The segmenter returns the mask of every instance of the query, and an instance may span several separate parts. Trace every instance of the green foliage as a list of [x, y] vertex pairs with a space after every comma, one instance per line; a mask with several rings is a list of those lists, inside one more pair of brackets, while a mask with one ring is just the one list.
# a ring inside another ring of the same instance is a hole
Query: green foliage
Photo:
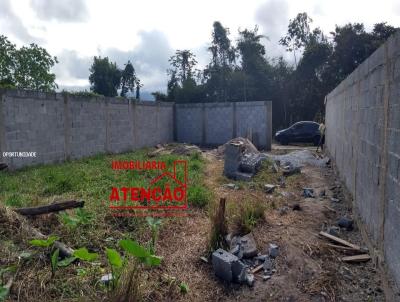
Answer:
[[185, 294], [189, 292], [189, 287], [185, 282], [181, 282], [179, 286], [181, 292]]
[[71, 228], [75, 228], [79, 225], [85, 225], [91, 222], [93, 215], [89, 212], [81, 208], [79, 208], [75, 210], [75, 215], [71, 215], [65, 212], [60, 213], [59, 216], [64, 224]]
[[15, 87], [23, 89], [27, 89], [45, 91], [52, 91], [58, 87], [55, 82], [55, 74], [50, 72], [51, 68], [58, 62], [56, 57], [52, 57], [45, 49], [33, 43], [28, 46], [23, 46], [19, 49], [7, 39], [8, 38], [0, 34], [0, 85], [7, 87]]
[[106, 250], [106, 254], [108, 261], [112, 267], [119, 268], [121, 268], [123, 264], [123, 260], [121, 256], [115, 249], [111, 249], [107, 248]]
[[76, 260], [77, 258], [73, 256], [69, 257], [67, 257], [62, 260], [58, 261], [57, 266], [60, 267], [66, 267], [68, 266]]
[[148, 250], [143, 247], [136, 242], [128, 239], [127, 239], [119, 241], [119, 243], [120, 247], [124, 249], [124, 251], [133, 256], [137, 258], [140, 262], [145, 264], [149, 266], [156, 266], [160, 265], [162, 258], [154, 255]]
[[41, 247], [49, 247], [53, 245], [55, 241], [57, 241], [59, 238], [56, 236], [52, 235], [47, 238], [49, 239], [36, 239], [29, 241], [30, 244], [34, 246]]
[[163, 220], [151, 217], [146, 217], [146, 220], [151, 230], [151, 234], [152, 238], [150, 244], [150, 252], [151, 254], [155, 254], [156, 250], [156, 244], [158, 237], [159, 229]]
[[120, 96], [125, 97], [127, 93], [128, 92], [129, 92], [133, 93], [135, 85], [137, 80], [134, 68], [131, 62], [129, 60], [127, 64], [126, 64], [124, 69], [121, 74], [121, 91]]
[[84, 247], [74, 251], [73, 256], [81, 260], [90, 262], [95, 261], [98, 257], [99, 255], [96, 253], [91, 253], [87, 250], [88, 249]]
[[9, 293], [9, 288], [8, 288], [4, 286], [0, 285], [0, 301], [3, 301], [8, 297]]
[[236, 230], [241, 233], [244, 234], [251, 232], [258, 222], [262, 221], [264, 218], [264, 213], [267, 207], [262, 203], [258, 201], [245, 200], [236, 208], [236, 212], [233, 217], [233, 220]]
[[110, 62], [108, 57], [101, 58], [95, 56], [93, 60], [92, 66], [90, 68], [91, 73], [89, 77], [89, 81], [91, 85], [91, 91], [95, 92], [95, 93], [110, 97], [113, 97], [117, 95], [117, 89], [119, 88], [121, 79], [121, 72], [115, 63]]
[[55, 274], [55, 272], [58, 266], [59, 249], [57, 249], [52, 253], [51, 258], [51, 262], [52, 276], [56, 275]]

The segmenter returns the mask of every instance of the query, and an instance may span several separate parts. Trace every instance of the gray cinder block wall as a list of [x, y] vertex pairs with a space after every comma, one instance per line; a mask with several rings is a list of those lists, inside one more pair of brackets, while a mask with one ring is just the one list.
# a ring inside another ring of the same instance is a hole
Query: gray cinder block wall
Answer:
[[326, 103], [326, 138], [327, 148], [336, 165], [338, 172], [353, 196], [355, 207], [371, 238], [376, 248], [376, 254], [392, 275], [398, 287], [400, 283], [400, 30], [377, 50], [327, 96]]
[[176, 115], [175, 116], [175, 139], [179, 142], [183, 142], [197, 144], [204, 146], [218, 146], [225, 143], [229, 140], [239, 136], [246, 137], [251, 136], [253, 142], [259, 149], [271, 150], [272, 130], [272, 102], [226, 102], [224, 103], [199, 103], [177, 104], [175, 106]]
[[[173, 138], [173, 104], [169, 103], [147, 102], [133, 102], [128, 100], [108, 98], [87, 98], [55, 93], [45, 93], [16, 90], [0, 90], [0, 160], [5, 162], [13, 169], [35, 164], [42, 164], [60, 162], [69, 159], [75, 159], [103, 153], [119, 153], [133, 150], [147, 146], [153, 146], [159, 143], [171, 142]], [[17, 158], [6, 157], [2, 158], [3, 152], [37, 152], [37, 157]]]

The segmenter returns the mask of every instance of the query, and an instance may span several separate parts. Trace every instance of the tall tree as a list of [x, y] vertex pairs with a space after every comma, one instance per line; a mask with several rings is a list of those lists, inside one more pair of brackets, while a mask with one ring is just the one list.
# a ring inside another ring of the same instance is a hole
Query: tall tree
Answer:
[[124, 69], [121, 74], [121, 89], [120, 96], [125, 97], [128, 92], [133, 93], [134, 91], [135, 84], [137, 79], [136, 78], [135, 70], [131, 62], [129, 60], [127, 64], [126, 63]]
[[50, 72], [50, 69], [58, 62], [56, 57], [52, 57], [45, 49], [35, 44], [31, 44], [28, 46], [24, 46], [19, 49], [4, 36], [0, 36], [0, 84], [6, 84], [14, 86], [18, 88], [45, 91], [52, 91], [58, 87], [55, 81], [55, 74]]
[[89, 80], [91, 85], [90, 89], [94, 92], [106, 96], [113, 97], [117, 95], [117, 89], [119, 88], [121, 79], [121, 72], [115, 63], [110, 62], [108, 57], [101, 58], [95, 56], [92, 65], [90, 69], [91, 75], [90, 73]]
[[279, 40], [280, 44], [286, 47], [287, 51], [293, 52], [296, 67], [297, 63], [296, 51], [304, 47], [308, 43], [310, 36], [310, 24], [312, 20], [308, 15], [304, 12], [298, 14], [294, 19], [289, 20], [288, 30], [287, 34]]
[[207, 84], [207, 93], [213, 100], [220, 101], [227, 101], [229, 97], [229, 83], [232, 73], [236, 57], [235, 48], [231, 45], [231, 41], [229, 38], [229, 28], [224, 28], [220, 22], [216, 21], [213, 25], [212, 40], [211, 45], [208, 49], [211, 53], [212, 58], [210, 63], [207, 67], [204, 72]]

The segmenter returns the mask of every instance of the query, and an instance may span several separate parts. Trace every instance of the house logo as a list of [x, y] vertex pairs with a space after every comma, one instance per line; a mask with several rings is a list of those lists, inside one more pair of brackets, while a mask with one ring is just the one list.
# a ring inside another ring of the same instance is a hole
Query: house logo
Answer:
[[151, 179], [148, 186], [117, 187], [113, 187], [109, 196], [109, 208], [114, 216], [182, 216], [182, 212], [188, 208], [187, 199], [187, 160], [175, 160], [173, 163], [173, 172], [167, 170], [166, 162], [113, 162], [111, 167], [115, 170], [160, 170], [161, 174]]

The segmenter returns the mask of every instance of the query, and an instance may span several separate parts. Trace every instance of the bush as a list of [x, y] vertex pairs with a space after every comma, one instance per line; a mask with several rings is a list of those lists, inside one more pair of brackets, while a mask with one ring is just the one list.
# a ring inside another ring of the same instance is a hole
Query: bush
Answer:
[[233, 220], [235, 225], [236, 231], [242, 234], [246, 234], [252, 231], [259, 221], [264, 220], [264, 213], [267, 207], [262, 203], [258, 201], [248, 201], [246, 200], [237, 207], [237, 212], [236, 212]]

